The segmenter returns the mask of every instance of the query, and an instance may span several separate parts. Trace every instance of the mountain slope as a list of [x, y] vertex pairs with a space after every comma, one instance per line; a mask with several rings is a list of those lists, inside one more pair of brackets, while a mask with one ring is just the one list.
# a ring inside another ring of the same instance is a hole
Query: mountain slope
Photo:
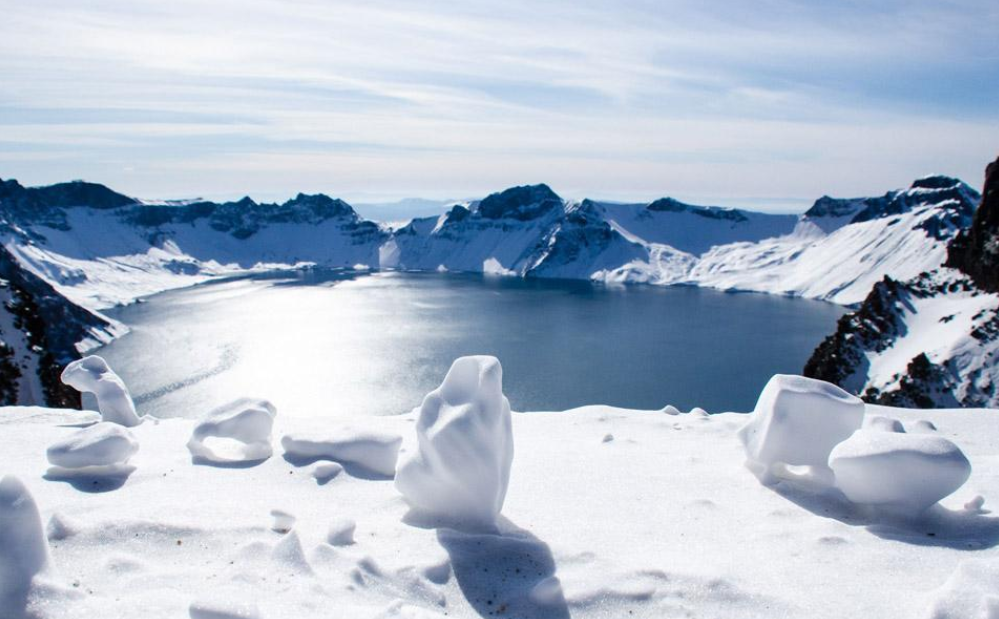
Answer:
[[999, 234], [999, 160], [987, 167], [982, 202], [969, 229], [958, 235], [949, 245], [946, 265], [903, 282], [887, 277], [876, 285], [858, 310], [841, 318], [836, 332], [819, 345], [803, 372], [807, 375], [834, 382], [872, 402], [909, 407], [999, 406], [999, 283], [996, 266], [996, 239]]

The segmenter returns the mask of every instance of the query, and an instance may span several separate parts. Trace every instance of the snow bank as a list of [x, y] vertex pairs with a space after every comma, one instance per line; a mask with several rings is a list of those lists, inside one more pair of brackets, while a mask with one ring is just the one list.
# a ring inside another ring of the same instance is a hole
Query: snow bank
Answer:
[[94, 394], [97, 399], [100, 412], [104, 421], [120, 424], [127, 427], [133, 427], [141, 423], [130, 394], [121, 378], [111, 370], [105, 360], [101, 356], [91, 355], [73, 362], [66, 366], [60, 378], [63, 383], [76, 389], [81, 392]]
[[33, 498], [21, 481], [14, 476], [4, 476], [0, 482], [0, 615], [6, 618], [15, 619], [23, 616], [29, 593], [35, 576], [45, 571], [49, 563], [49, 550], [43, 531], [40, 515]]
[[874, 429], [856, 431], [851, 437], [834, 448], [829, 459], [829, 464], [835, 475], [836, 485], [852, 502], [878, 506], [906, 513], [918, 514], [958, 489], [970, 477], [971, 465], [961, 450], [952, 442], [939, 436], [890, 432]]
[[747, 465], [764, 483], [769, 483], [784, 465], [810, 466], [819, 474], [828, 472], [828, 457], [834, 447], [860, 428], [863, 422], [865, 407], [861, 400], [832, 384], [800, 376], [788, 375], [774, 375], [764, 388], [749, 421], [740, 431], [739, 435], [745, 446], [748, 458]]
[[397, 434], [348, 428], [342, 428], [333, 435], [320, 439], [291, 434], [283, 436], [281, 441], [286, 457], [296, 460], [312, 460], [327, 459], [343, 463], [353, 464], [379, 475], [394, 476], [400, 446], [403, 439]]
[[260, 399], [241, 398], [221, 407], [212, 412], [207, 419], [201, 422], [195, 427], [187, 446], [195, 461], [219, 464], [247, 463], [265, 460], [273, 454], [271, 442], [273, 423], [277, 409], [268, 401]]
[[513, 456], [513, 437], [509, 402], [502, 392], [502, 366], [496, 358], [489, 356], [460, 357], [453, 363], [442, 384], [424, 398], [416, 425], [417, 448], [404, 456], [397, 470], [395, 484], [411, 508], [426, 515], [464, 525], [494, 527], [505, 499]]
[[72, 472], [99, 473], [115, 474], [123, 471], [129, 460], [139, 450], [139, 443], [129, 430], [116, 423], [101, 422], [80, 430], [67, 437], [52, 444], [47, 451], [47, 459], [53, 466], [49, 474], [64, 474]]

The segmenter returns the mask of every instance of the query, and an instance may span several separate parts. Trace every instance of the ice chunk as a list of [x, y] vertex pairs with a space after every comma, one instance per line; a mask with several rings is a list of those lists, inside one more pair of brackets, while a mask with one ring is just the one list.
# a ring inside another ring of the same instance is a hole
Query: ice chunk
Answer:
[[318, 439], [297, 435], [284, 435], [281, 444], [288, 458], [308, 461], [324, 459], [354, 464], [376, 474], [390, 476], [394, 474], [400, 446], [402, 441], [401, 437], [395, 434], [370, 430], [359, 430], [351, 428], [341, 428], [330, 436]]
[[772, 377], [763, 390], [749, 421], [739, 432], [746, 449], [749, 467], [765, 484], [772, 480], [775, 464], [812, 467], [819, 476], [828, 470], [828, 457], [834, 447], [862, 426], [865, 408], [862, 401], [833, 384], [800, 376], [778, 374]]
[[276, 409], [270, 402], [260, 399], [242, 398], [216, 409], [203, 421], [196, 426], [187, 445], [194, 461], [222, 464], [242, 463], [261, 461], [270, 457], [273, 452], [271, 438]]
[[4, 476], [0, 482], [0, 614], [5, 617], [19, 617], [23, 615], [33, 579], [48, 568], [49, 561], [48, 545], [44, 535], [39, 511], [31, 495], [20, 480], [12, 476]]
[[95, 394], [103, 421], [120, 424], [127, 427], [132, 427], [141, 423], [130, 394], [121, 378], [111, 370], [105, 360], [101, 356], [91, 355], [73, 362], [66, 366], [61, 376], [62, 382], [82, 392]]
[[506, 495], [514, 449], [510, 405], [502, 390], [502, 370], [500, 362], [492, 356], [460, 357], [453, 363], [442, 384], [424, 398], [416, 425], [417, 445], [400, 463], [396, 475], [396, 487], [414, 510], [428, 516], [471, 527], [494, 528]]
[[906, 513], [918, 514], [958, 489], [970, 477], [971, 465], [960, 449], [947, 439], [932, 435], [896, 433], [865, 429], [857, 431], [847, 440], [837, 445], [830, 455], [829, 464], [835, 475], [836, 485], [852, 502], [879, 506]]
[[80, 430], [53, 444], [47, 449], [47, 458], [51, 464], [62, 469], [82, 469], [90, 467], [113, 467], [117, 465], [125, 465], [139, 449], [139, 444], [130, 431], [116, 423], [101, 422]]
[[334, 546], [344, 546], [354, 544], [354, 535], [356, 528], [356, 523], [350, 519], [341, 519], [331, 524], [327, 534], [327, 543]]
[[666, 405], [662, 410], [662, 412], [668, 415], [675, 416], [681, 414], [681, 412], [678, 408], [673, 405]]

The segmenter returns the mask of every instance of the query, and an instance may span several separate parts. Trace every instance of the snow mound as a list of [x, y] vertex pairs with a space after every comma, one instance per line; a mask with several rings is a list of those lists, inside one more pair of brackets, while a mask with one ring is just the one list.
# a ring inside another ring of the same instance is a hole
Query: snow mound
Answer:
[[342, 519], [336, 521], [330, 525], [326, 538], [327, 543], [333, 546], [346, 546], [354, 543], [354, 536], [356, 529], [356, 522], [350, 519]]
[[957, 490], [970, 477], [971, 465], [961, 450], [952, 442], [939, 436], [886, 432], [878, 430], [859, 430], [832, 450], [828, 463], [835, 474], [836, 486], [854, 503], [878, 506], [906, 513], [918, 514]]
[[772, 481], [776, 473], [786, 465], [811, 467], [818, 475], [828, 471], [828, 456], [836, 445], [845, 440], [862, 425], [865, 409], [863, 402], [835, 385], [826, 382], [800, 376], [779, 374], [772, 377], [763, 390], [749, 421], [739, 432], [748, 456], [747, 466], [765, 483]]
[[864, 425], [865, 428], [870, 429], [898, 433], [905, 433], [904, 425], [897, 419], [890, 417], [877, 415], [879, 416], [873, 416], [867, 419]]
[[312, 470], [312, 475], [320, 485], [327, 483], [338, 475], [343, 471], [343, 467], [338, 463], [334, 462], [318, 463]]
[[260, 619], [261, 615], [255, 604], [231, 600], [197, 600], [189, 605], [189, 615], [191, 619]]
[[994, 619], [999, 615], [999, 560], [966, 560], [961, 562], [947, 581], [935, 592], [927, 615], [928, 619], [967, 619], [971, 618]]
[[121, 378], [112, 370], [101, 356], [91, 355], [70, 363], [62, 372], [61, 379], [63, 383], [83, 393], [92, 393], [96, 398], [103, 421], [115, 423], [128, 427], [133, 427], [141, 423], [130, 394]]
[[287, 458], [294, 460], [309, 461], [324, 459], [356, 465], [372, 473], [387, 476], [394, 475], [402, 438], [397, 434], [368, 430], [359, 430], [351, 428], [341, 428], [331, 436], [321, 439], [308, 438], [304, 436], [291, 434], [283, 436], [281, 442]]
[[494, 528], [506, 495], [514, 452], [510, 406], [502, 390], [502, 367], [497, 358], [489, 356], [460, 357], [453, 363], [442, 384], [423, 399], [416, 426], [417, 447], [401, 460], [396, 475], [396, 487], [413, 510], [425, 515], [465, 525]]
[[23, 616], [34, 577], [46, 570], [49, 564], [49, 552], [38, 509], [31, 494], [18, 478], [6, 475], [0, 482], [0, 613], [6, 618], [14, 619]]
[[270, 402], [260, 399], [241, 398], [221, 407], [212, 412], [209, 417], [196, 426], [187, 445], [193, 459], [197, 462], [224, 464], [251, 463], [265, 460], [273, 454], [271, 439], [276, 409]]
[[49, 473], [62, 474], [77, 472], [92, 474], [114, 474], [124, 471], [129, 460], [139, 450], [139, 444], [130, 431], [119, 424], [105, 421], [86, 427], [51, 445], [47, 450], [48, 461], [54, 466]]

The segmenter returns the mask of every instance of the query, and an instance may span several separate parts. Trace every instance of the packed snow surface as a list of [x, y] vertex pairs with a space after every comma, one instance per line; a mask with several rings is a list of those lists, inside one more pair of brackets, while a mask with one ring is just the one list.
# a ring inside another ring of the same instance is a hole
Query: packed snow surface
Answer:
[[277, 408], [267, 400], [243, 398], [230, 403], [217, 409], [195, 427], [187, 446], [195, 462], [222, 464], [259, 461], [270, 457], [273, 453], [272, 442], [272, 430]]
[[92, 393], [96, 398], [103, 420], [129, 427], [137, 426], [141, 421], [137, 413], [129, 391], [120, 377], [112, 371], [104, 359], [96, 355], [91, 355], [73, 362], [66, 366], [61, 376], [62, 382], [84, 393]]
[[829, 457], [829, 464], [835, 475], [836, 485], [852, 502], [899, 510], [908, 513], [919, 513], [957, 490], [970, 476], [971, 464], [957, 445], [940, 436], [873, 429], [864, 429], [856, 432], [848, 439], [835, 447]]
[[849, 437], [863, 424], [865, 407], [860, 399], [829, 383], [800, 376], [788, 375], [775, 375], [766, 385], [748, 422], [740, 434], [745, 445], [750, 467], [766, 484], [783, 465], [812, 467], [820, 474], [828, 471], [829, 454], [836, 445]]
[[402, 456], [396, 475], [395, 485], [410, 506], [422, 515], [463, 526], [494, 528], [506, 496], [514, 450], [510, 406], [502, 390], [502, 368], [498, 359], [488, 356], [471, 356], [458, 358], [452, 365], [440, 387], [427, 395], [420, 408], [416, 426], [417, 447]]
[[[0, 484], [0, 587], [7, 616], [106, 618], [248, 617], [309, 619], [337, 615], [360, 618], [518, 617], [595, 619], [684, 617], [933, 618], [991, 617], [999, 592], [999, 519], [988, 509], [999, 492], [999, 410], [920, 411], [866, 406], [863, 425], [878, 417], [896, 418], [910, 433], [863, 430], [889, 437], [937, 437], [957, 444], [973, 466], [965, 484], [920, 515], [900, 516], [854, 504], [836, 491], [782, 478], [765, 487], [744, 467], [746, 451], [739, 437], [746, 415], [637, 411], [595, 406], [556, 413], [507, 413], [496, 363], [474, 358], [450, 375], [429, 405], [409, 414], [355, 419], [350, 434], [377, 433], [403, 437], [404, 463], [436, 436], [449, 436], [450, 443], [430, 442], [434, 450], [458, 450], [446, 463], [473, 463], [502, 436], [518, 445], [502, 510], [492, 529], [457, 528], [411, 517], [410, 503], [390, 479], [349, 466], [321, 485], [312, 474], [317, 465], [279, 457], [233, 466], [193, 466], [185, 445], [199, 421], [181, 418], [151, 419], [130, 430], [142, 447], [130, 460], [136, 470], [118, 486], [94, 486], [47, 478], [46, 446], [70, 437], [97, 418], [93, 413], [39, 408], [0, 408], [0, 450], [5, 477]], [[275, 416], [274, 431], [283, 436], [324, 437], [338, 432], [329, 419]], [[449, 434], [479, 417], [467, 418], [476, 403], [500, 407], [511, 431]], [[437, 509], [467, 495], [434, 493]], [[884, 449], [865, 448], [857, 453], [900, 453], [898, 444]], [[946, 454], [929, 443], [921, 451]]]

